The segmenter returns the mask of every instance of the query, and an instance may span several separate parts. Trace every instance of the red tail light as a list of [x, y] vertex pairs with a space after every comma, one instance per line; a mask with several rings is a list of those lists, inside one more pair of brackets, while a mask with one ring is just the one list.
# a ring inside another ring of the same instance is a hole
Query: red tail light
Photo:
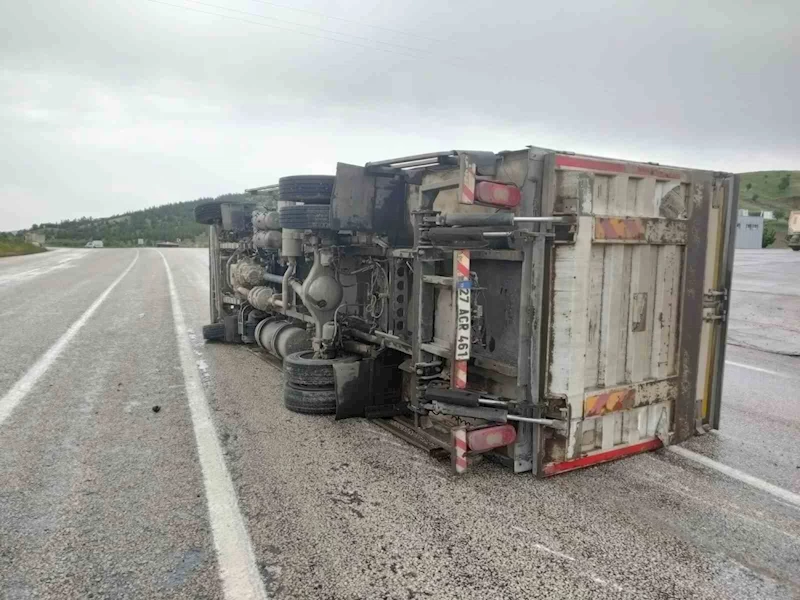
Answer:
[[516, 438], [516, 430], [511, 424], [503, 424], [505, 425], [492, 426], [467, 432], [467, 442], [470, 450], [476, 452], [481, 452], [508, 445], [514, 442]]
[[477, 183], [476, 187], [475, 198], [477, 202], [490, 205], [508, 208], [513, 208], [519, 205], [521, 198], [521, 194], [519, 188], [509, 185], [488, 181], [482, 181]]

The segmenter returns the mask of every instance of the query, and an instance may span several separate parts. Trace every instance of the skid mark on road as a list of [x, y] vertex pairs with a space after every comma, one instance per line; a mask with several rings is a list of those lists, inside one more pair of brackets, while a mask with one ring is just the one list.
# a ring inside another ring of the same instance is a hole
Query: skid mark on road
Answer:
[[69, 252], [62, 256], [57, 256], [57, 261], [53, 264], [6, 275], [0, 275], [0, 287], [12, 285], [38, 277], [45, 274], [74, 267], [75, 266], [72, 262], [85, 256], [87, 251], [81, 252]]
[[130, 264], [92, 304], [69, 328], [36, 362], [12, 387], [0, 400], [0, 426], [4, 422], [19, 403], [31, 390], [38, 381], [46, 372], [64, 350], [72, 339], [89, 320], [95, 312], [113, 290], [130, 271], [139, 258], [139, 251]]
[[171, 270], [165, 256], [159, 251], [166, 271], [180, 359], [203, 478], [210, 522], [218, 561], [224, 596], [228, 600], [266, 600], [267, 596], [258, 568], [249, 535], [239, 507], [237, 495], [228, 470], [205, 395], [193, 348], [191, 344]]
[[[627, 590], [615, 582], [600, 577], [590, 571], [579, 570], [578, 575], [605, 587], [609, 587], [619, 592]], [[575, 557], [566, 554], [552, 549], [542, 544], [534, 542], [531, 546], [539, 551], [562, 559], [572, 563], [576, 561]], [[531, 532], [514, 525], [510, 525], [511, 529], [527, 536], [531, 536]]]
[[671, 445], [665, 449], [692, 461], [719, 472], [769, 494], [796, 508], [800, 508], [800, 495], [794, 493], [790, 491], [728, 466], [702, 455], [682, 447]]
[[[570, 561], [575, 561], [575, 558], [566, 554], [560, 552], [549, 548], [541, 544], [537, 543], [533, 543], [532, 546], [538, 550], [558, 557]], [[523, 534], [530, 535], [530, 532], [524, 529], [517, 526], [512, 525], [511, 529]]]

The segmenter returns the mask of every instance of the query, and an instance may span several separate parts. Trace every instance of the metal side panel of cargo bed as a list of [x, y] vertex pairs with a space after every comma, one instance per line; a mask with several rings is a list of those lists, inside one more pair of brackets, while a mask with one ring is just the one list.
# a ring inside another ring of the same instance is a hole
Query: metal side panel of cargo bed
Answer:
[[731, 175], [555, 153], [545, 156], [542, 205], [543, 215], [575, 214], [577, 222], [568, 242], [556, 241], [549, 265], [549, 303], [545, 306], [543, 396], [551, 410], [559, 410], [570, 425], [565, 433], [549, 431], [538, 437], [536, 474], [546, 476], [685, 440], [705, 428], [718, 426], [728, 301], [732, 263], [738, 180]]

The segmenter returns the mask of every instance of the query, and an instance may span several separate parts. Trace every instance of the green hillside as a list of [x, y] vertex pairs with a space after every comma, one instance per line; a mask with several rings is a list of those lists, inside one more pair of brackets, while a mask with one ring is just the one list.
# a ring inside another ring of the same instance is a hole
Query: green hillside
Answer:
[[781, 211], [786, 215], [793, 210], [800, 210], [800, 171], [761, 171], [741, 174], [739, 204], [740, 208], [751, 210], [766, 210]]
[[[102, 240], [105, 246], [117, 247], [136, 246], [138, 239], [143, 239], [146, 245], [152, 245], [160, 241], [175, 242], [180, 239], [182, 245], [204, 245], [208, 242], [203, 238], [207, 232], [207, 226], [195, 222], [193, 210], [197, 204], [213, 200], [213, 198], [203, 198], [195, 200], [168, 204], [105, 218], [95, 218], [87, 217], [55, 223], [34, 224], [31, 229], [46, 234], [47, 245], [62, 246], [82, 246], [92, 240]], [[253, 197], [247, 194], [226, 194], [215, 199], [231, 202], [253, 201]]]
[[760, 171], [741, 174], [739, 201], [739, 209], [762, 211], [774, 211], [775, 220], [765, 221], [764, 230], [764, 244], [770, 247], [785, 248], [789, 213], [794, 210], [800, 210], [800, 171]]

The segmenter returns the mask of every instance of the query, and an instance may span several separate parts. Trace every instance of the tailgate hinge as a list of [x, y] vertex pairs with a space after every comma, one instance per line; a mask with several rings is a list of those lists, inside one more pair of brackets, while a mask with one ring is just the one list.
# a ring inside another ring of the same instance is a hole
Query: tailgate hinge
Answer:
[[703, 309], [711, 309], [711, 312], [703, 315], [703, 320], [707, 322], [719, 321], [724, 322], [727, 320], [727, 314], [728, 292], [726, 288], [708, 290], [703, 296]]

